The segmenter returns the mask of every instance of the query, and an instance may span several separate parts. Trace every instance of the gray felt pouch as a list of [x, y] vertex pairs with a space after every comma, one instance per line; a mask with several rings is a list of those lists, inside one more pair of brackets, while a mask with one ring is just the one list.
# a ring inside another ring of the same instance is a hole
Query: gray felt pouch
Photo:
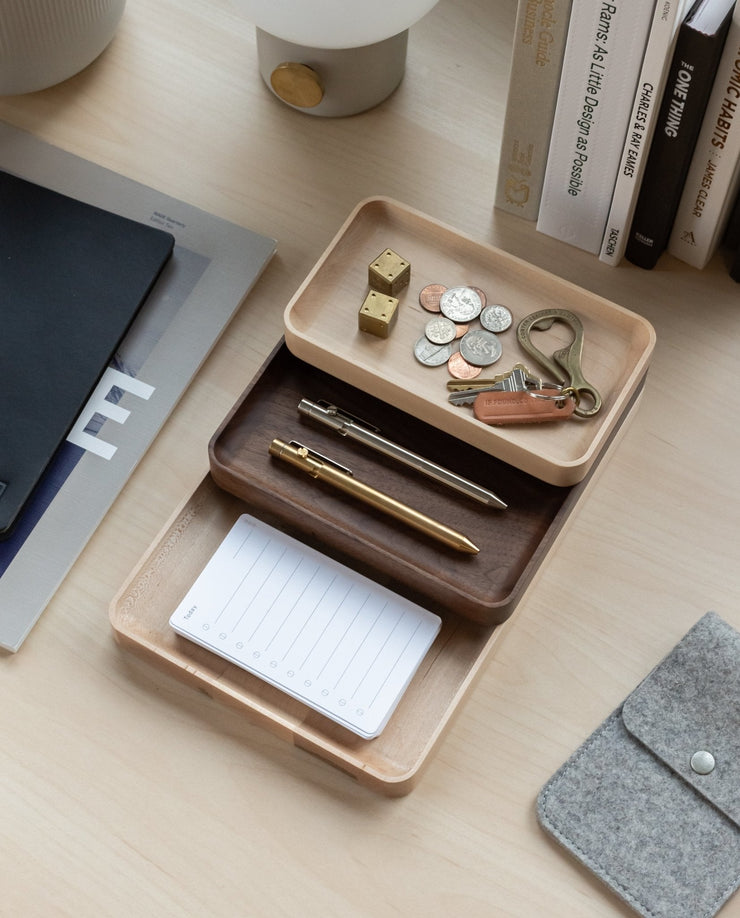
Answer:
[[707, 918], [714, 915], [740, 884], [740, 634], [713, 613], [706, 614], [683, 639], [544, 786], [538, 798], [539, 823], [638, 912], [649, 918]]

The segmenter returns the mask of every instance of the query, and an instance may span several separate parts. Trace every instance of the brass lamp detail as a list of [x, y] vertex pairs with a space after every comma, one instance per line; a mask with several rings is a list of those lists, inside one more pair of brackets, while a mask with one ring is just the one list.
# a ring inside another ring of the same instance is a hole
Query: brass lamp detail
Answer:
[[270, 76], [270, 84], [276, 95], [288, 104], [301, 108], [313, 108], [321, 102], [324, 96], [324, 88], [322, 80], [317, 71], [307, 65], [298, 62], [286, 61], [275, 67]]
[[[270, 92], [283, 103], [310, 116], [337, 117], [357, 114], [378, 105], [392, 94], [400, 84], [405, 68], [409, 28], [433, 8], [438, 0], [328, 0], [230, 0], [231, 4], [240, 8], [255, 25], [257, 58], [260, 75]], [[0, 0], [0, 8], [9, 1]]]

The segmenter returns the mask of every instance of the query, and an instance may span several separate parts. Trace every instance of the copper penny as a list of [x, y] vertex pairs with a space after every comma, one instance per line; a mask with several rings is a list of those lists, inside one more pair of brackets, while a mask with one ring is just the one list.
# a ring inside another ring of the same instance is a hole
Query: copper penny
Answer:
[[455, 338], [458, 339], [464, 336], [468, 331], [470, 326], [467, 324], [456, 324]]
[[430, 312], [440, 312], [440, 298], [447, 288], [443, 285], [439, 284], [428, 284], [419, 292], [419, 303], [424, 309]]
[[458, 379], [472, 379], [480, 375], [482, 368], [478, 366], [474, 366], [465, 360], [459, 352], [455, 352], [449, 359], [447, 364], [450, 375]]

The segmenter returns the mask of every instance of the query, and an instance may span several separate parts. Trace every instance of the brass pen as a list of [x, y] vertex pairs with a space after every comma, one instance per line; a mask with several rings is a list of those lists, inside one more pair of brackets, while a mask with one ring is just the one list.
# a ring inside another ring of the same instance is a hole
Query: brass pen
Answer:
[[269, 448], [270, 455], [288, 462], [316, 479], [324, 482], [350, 495], [456, 550], [471, 554], [479, 553], [478, 547], [464, 535], [384, 493], [354, 478], [351, 470], [295, 441], [286, 442], [280, 439], [273, 439]]

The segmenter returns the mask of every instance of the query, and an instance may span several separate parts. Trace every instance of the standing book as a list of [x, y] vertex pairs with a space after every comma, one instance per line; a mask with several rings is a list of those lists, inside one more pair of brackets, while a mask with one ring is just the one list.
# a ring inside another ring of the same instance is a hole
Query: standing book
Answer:
[[617, 0], [595, 3], [591, 0], [574, 0], [572, 9], [537, 227], [539, 231], [594, 254], [600, 251], [633, 99], [650, 27], [654, 4], [645, 0]]
[[621, 262], [626, 248], [627, 239], [653, 135], [679, 28], [686, 12], [687, 0], [662, 0], [656, 5], [630, 117], [600, 254], [600, 260], [615, 266]]
[[529, 0], [519, 0], [512, 52], [512, 58], [495, 199], [495, 207], [530, 220], [537, 220], [563, 59], [572, 0], [551, 0], [547, 3], [533, 3]]
[[729, 273], [730, 277], [736, 282], [740, 282], [740, 191], [735, 197], [726, 229], [722, 242], [722, 246], [725, 251]]
[[677, 258], [699, 269], [704, 268], [717, 249], [728, 222], [740, 178], [740, 8], [736, 6], [727, 36], [710, 97], [686, 178], [668, 245], [668, 251]]
[[696, 0], [680, 28], [653, 137], [625, 251], [625, 257], [639, 267], [651, 270], [666, 247], [709, 96], [714, 80], [730, 22], [734, 0]]

